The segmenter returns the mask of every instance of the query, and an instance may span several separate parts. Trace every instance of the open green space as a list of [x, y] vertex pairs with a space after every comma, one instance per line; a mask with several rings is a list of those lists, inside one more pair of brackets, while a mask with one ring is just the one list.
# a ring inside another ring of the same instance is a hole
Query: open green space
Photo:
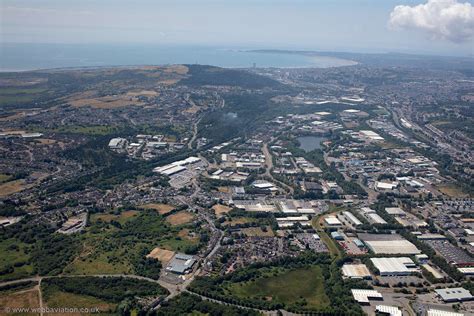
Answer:
[[2, 183], [6, 182], [11, 179], [11, 175], [5, 174], [0, 174], [0, 183]]
[[57, 128], [48, 130], [51, 132], [62, 133], [80, 134], [91, 135], [107, 135], [116, 133], [119, 129], [113, 126], [97, 125], [86, 126], [76, 125], [67, 125], [65, 126], [61, 126]]
[[66, 292], [55, 289], [52, 289], [45, 292], [44, 301], [45, 306], [49, 308], [66, 308], [64, 307], [73, 308], [98, 308], [102, 315], [105, 312], [113, 312], [115, 309], [117, 304], [93, 297], [94, 296], [75, 294]]
[[[154, 298], [167, 295], [168, 291], [155, 282], [130, 278], [112, 277], [59, 277], [61, 278], [44, 279], [41, 285], [46, 306], [51, 307], [70, 307], [93, 308], [97, 307], [101, 311], [119, 313], [130, 311], [140, 305], [137, 298]], [[128, 302], [125, 304], [121, 303]]]
[[0, 241], [0, 280], [15, 279], [25, 277], [29, 275], [33, 272], [33, 268], [30, 263], [30, 256], [29, 254], [28, 245], [27, 245], [12, 238]]
[[90, 225], [80, 237], [80, 241], [82, 245], [80, 253], [68, 264], [64, 271], [68, 274], [84, 274], [88, 275], [99, 274], [121, 274], [134, 273], [154, 278], [158, 277], [161, 266], [159, 262], [146, 256], [156, 247], [162, 248], [174, 251], [193, 253], [199, 248], [200, 244], [199, 238], [194, 239], [179, 235], [185, 229], [198, 235], [205, 232], [192, 223], [173, 226], [166, 221], [165, 217], [152, 210], [138, 211], [130, 210], [119, 213], [100, 213], [91, 215]]
[[274, 274], [269, 275], [250, 281], [232, 284], [227, 288], [230, 293], [241, 298], [248, 298], [269, 300], [287, 305], [291, 305], [295, 304], [304, 306], [309, 308], [316, 309], [327, 307], [330, 303], [324, 289], [324, 281], [321, 266], [308, 266], [296, 269], [279, 271]]

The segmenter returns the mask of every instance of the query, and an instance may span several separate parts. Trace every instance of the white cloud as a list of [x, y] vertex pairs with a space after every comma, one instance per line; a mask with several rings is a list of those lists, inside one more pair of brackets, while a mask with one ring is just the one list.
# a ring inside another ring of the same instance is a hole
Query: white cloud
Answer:
[[427, 3], [414, 6], [400, 5], [395, 7], [390, 15], [389, 26], [393, 29], [421, 30], [428, 34], [431, 38], [447, 40], [458, 43], [465, 42], [474, 37], [474, 7], [469, 3], [461, 3], [456, 0], [428, 0]]

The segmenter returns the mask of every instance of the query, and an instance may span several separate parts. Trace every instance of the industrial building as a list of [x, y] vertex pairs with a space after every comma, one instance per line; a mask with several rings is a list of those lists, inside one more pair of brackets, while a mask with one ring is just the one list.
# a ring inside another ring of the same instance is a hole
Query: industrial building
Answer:
[[471, 276], [474, 275], [474, 267], [466, 267], [462, 268], [458, 268], [458, 271], [462, 273], [467, 276]]
[[385, 208], [385, 210], [389, 215], [402, 217], [406, 216], [406, 212], [401, 209], [402, 208], [396, 207], [389, 207]]
[[167, 271], [172, 272], [178, 274], [185, 274], [191, 271], [193, 267], [196, 262], [196, 260], [193, 256], [180, 253], [177, 253], [169, 263], [167, 267], [166, 268]]
[[455, 312], [448, 311], [442, 310], [433, 309], [429, 309], [427, 312], [427, 316], [464, 316], [464, 314]]
[[347, 211], [344, 211], [343, 214], [346, 219], [354, 226], [358, 226], [362, 225], [362, 222], [354, 216], [351, 212]]
[[402, 316], [402, 312], [399, 308], [395, 306], [383, 305], [376, 305], [375, 309], [377, 313], [381, 315], [396, 316]]
[[379, 272], [381, 276], [394, 276], [409, 275], [415, 272], [418, 272], [416, 265], [410, 258], [406, 257], [386, 257], [384, 258], [372, 258], [370, 259], [375, 267]]
[[200, 161], [201, 159], [197, 157], [189, 157], [185, 159], [184, 160], [176, 161], [170, 164], [159, 167], [154, 168], [153, 171], [159, 173], [163, 175], [170, 176], [188, 169], [184, 166], [196, 163]]
[[362, 304], [370, 304], [370, 300], [383, 300], [383, 297], [381, 293], [375, 290], [359, 289], [352, 289], [351, 291], [354, 299], [359, 303]]
[[308, 217], [309, 216], [303, 215], [295, 217], [288, 217], [276, 218], [279, 227], [283, 228], [286, 227], [290, 227], [296, 224], [299, 224], [303, 226], [311, 226], [311, 222]]
[[127, 140], [123, 138], [112, 138], [109, 142], [108, 146], [110, 147], [108, 148], [115, 150], [119, 150], [124, 148], [127, 142]]
[[365, 264], [344, 264], [342, 268], [342, 272], [344, 277], [354, 279], [371, 279], [371, 276], [372, 277], [370, 272]]
[[397, 254], [414, 255], [422, 252], [413, 244], [399, 235], [397, 234], [367, 234], [363, 233], [358, 235], [359, 239], [363, 240], [367, 247], [376, 254]]
[[327, 216], [329, 217], [325, 217], [324, 221], [327, 226], [334, 227], [338, 227], [342, 226], [342, 224], [337, 217], [333, 216]]
[[440, 298], [442, 300], [447, 303], [454, 302], [460, 302], [473, 300], [474, 298], [469, 291], [463, 288], [459, 287], [458, 288], [454, 288], [436, 289], [435, 291]]

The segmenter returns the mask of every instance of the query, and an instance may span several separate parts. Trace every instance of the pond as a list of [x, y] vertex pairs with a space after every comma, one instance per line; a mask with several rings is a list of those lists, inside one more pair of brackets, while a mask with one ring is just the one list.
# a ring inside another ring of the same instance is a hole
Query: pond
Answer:
[[324, 137], [310, 136], [302, 136], [297, 138], [300, 144], [300, 148], [307, 152], [317, 149], [322, 149], [321, 142], [328, 140]]

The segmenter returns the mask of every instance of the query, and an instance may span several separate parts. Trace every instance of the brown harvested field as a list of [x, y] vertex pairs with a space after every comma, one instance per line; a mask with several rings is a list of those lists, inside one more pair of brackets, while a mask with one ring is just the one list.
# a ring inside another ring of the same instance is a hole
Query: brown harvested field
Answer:
[[8, 116], [2, 117], [0, 117], [0, 121], [10, 121], [22, 118], [26, 115], [26, 112], [18, 112], [16, 113]]
[[163, 264], [161, 265], [166, 265], [172, 258], [174, 256], [175, 252], [157, 247], [153, 249], [147, 256], [148, 257], [154, 258], [158, 260]]
[[172, 225], [179, 225], [188, 223], [192, 220], [194, 219], [194, 215], [190, 213], [185, 211], [182, 211], [168, 216], [166, 217], [166, 221], [170, 223]]
[[126, 94], [126, 95], [131, 97], [146, 96], [148, 97], [153, 96], [157, 96], [158, 94], [158, 92], [151, 90], [143, 90], [139, 91], [128, 91]]
[[148, 209], [152, 209], [158, 211], [158, 213], [162, 215], [166, 214], [170, 212], [175, 208], [173, 205], [160, 203], [148, 203], [150, 204], [145, 204], [140, 206], [141, 208]]
[[[39, 300], [38, 291], [36, 287], [31, 289], [23, 291], [12, 293], [5, 293], [7, 294], [0, 293], [0, 311], [3, 311], [7, 308], [39, 308]], [[13, 315], [38, 315], [40, 314], [34, 313], [16, 313]], [[8, 315], [8, 313], [0, 313], [0, 315]]]
[[0, 185], [0, 197], [4, 197], [9, 195], [15, 193], [19, 192], [25, 189], [26, 187], [24, 184], [24, 180], [20, 179], [18, 180], [11, 181], [1, 184]]
[[171, 65], [173, 66], [168, 66], [162, 69], [166, 73], [175, 73], [180, 75], [184, 75], [188, 73], [189, 68], [183, 65]]
[[201, 108], [195, 105], [192, 105], [192, 106], [188, 108], [183, 112], [188, 113], [194, 114], [198, 112]]
[[55, 144], [56, 142], [56, 140], [52, 139], [42, 138], [38, 138], [34, 140], [41, 145], [48, 145]]
[[439, 186], [438, 189], [441, 192], [451, 197], [456, 198], [465, 198], [470, 196], [464, 192], [463, 192], [461, 188], [453, 184], [446, 184], [448, 185]]
[[117, 95], [115, 96], [108, 96], [93, 98], [73, 99], [69, 99], [68, 103], [75, 107], [80, 107], [89, 106], [93, 108], [102, 109], [111, 109], [123, 107], [131, 105], [141, 106], [145, 104], [134, 97], [130, 97], [125, 95]]
[[266, 226], [267, 230], [266, 232], [264, 231], [259, 227], [253, 227], [245, 228], [241, 230], [245, 235], [249, 237], [253, 236], [264, 237], [272, 237], [275, 235], [274, 234], [270, 226]]
[[230, 188], [226, 186], [220, 186], [217, 188], [219, 192], [228, 193], [230, 193]]
[[215, 204], [212, 208], [214, 211], [216, 215], [216, 216], [220, 216], [229, 212], [229, 211], [233, 209], [229, 207], [221, 204]]

